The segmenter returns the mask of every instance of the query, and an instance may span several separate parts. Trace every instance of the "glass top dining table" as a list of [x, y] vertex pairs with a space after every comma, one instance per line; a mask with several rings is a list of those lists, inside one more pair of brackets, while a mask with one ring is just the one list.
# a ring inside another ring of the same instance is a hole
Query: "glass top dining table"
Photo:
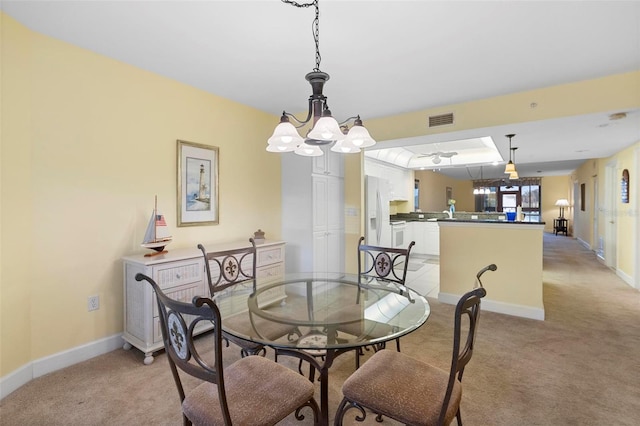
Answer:
[[214, 298], [221, 312], [223, 330], [234, 337], [274, 348], [277, 354], [292, 356], [309, 362], [311, 367], [318, 370], [321, 385], [320, 412], [320, 424], [328, 424], [328, 371], [336, 356], [370, 344], [377, 348], [382, 347], [384, 343], [412, 332], [426, 322], [430, 313], [430, 307], [426, 299], [414, 291], [403, 286], [379, 280], [359, 279], [357, 274], [331, 273], [297, 273], [285, 275], [284, 279], [262, 285], [236, 285], [217, 293]]

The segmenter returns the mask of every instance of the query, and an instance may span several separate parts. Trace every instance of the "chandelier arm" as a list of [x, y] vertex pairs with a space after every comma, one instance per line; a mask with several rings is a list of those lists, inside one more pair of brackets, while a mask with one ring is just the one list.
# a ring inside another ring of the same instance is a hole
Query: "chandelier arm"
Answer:
[[358, 119], [359, 119], [359, 115], [357, 116], [353, 116], [346, 119], [340, 122], [337, 123], [341, 126], [348, 123], [349, 121], [354, 120], [354, 121]]
[[283, 112], [283, 114], [291, 118], [297, 122], [299, 124], [293, 127], [300, 128], [309, 123], [313, 114], [312, 101], [310, 98], [309, 103], [309, 105], [308, 114], [305, 120], [301, 120], [291, 113]]

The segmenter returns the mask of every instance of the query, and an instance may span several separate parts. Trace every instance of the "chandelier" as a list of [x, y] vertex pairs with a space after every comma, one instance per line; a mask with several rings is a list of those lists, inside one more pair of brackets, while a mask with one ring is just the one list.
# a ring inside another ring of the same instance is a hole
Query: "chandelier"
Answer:
[[[375, 144], [368, 131], [363, 125], [359, 115], [352, 117], [340, 122], [333, 118], [323, 91], [324, 84], [329, 80], [329, 74], [320, 71], [319, 32], [319, 13], [318, 0], [308, 3], [299, 3], [288, 0], [282, 0], [282, 2], [300, 8], [306, 8], [311, 6], [315, 7], [315, 18], [313, 22], [313, 35], [315, 43], [316, 67], [304, 77], [312, 86], [312, 93], [308, 101], [308, 115], [303, 121], [284, 111], [272, 135], [268, 140], [267, 152], [292, 152], [304, 156], [322, 156], [323, 152], [319, 146], [333, 144], [331, 151], [342, 153], [359, 153], [361, 149]], [[304, 139], [301, 137], [297, 130], [310, 122], [313, 126]], [[347, 123], [354, 121], [350, 130]], [[290, 119], [295, 121], [297, 125], [292, 124]]]
[[486, 183], [483, 178], [483, 167], [481, 164], [480, 169], [480, 181], [478, 182], [474, 181], [474, 185], [473, 194], [476, 195], [489, 195], [491, 192], [491, 188], [487, 186], [485, 186]]

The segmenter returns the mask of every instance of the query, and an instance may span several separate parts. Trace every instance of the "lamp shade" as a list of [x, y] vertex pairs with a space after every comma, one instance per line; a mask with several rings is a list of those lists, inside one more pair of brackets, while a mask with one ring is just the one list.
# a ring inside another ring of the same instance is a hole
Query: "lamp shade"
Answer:
[[333, 117], [329, 116], [324, 116], [318, 120], [311, 131], [308, 133], [307, 137], [311, 139], [319, 140], [328, 142], [341, 140], [345, 139], [345, 135], [342, 132], [337, 121]]
[[510, 174], [516, 172], [515, 164], [510, 160], [507, 164], [506, 164], [504, 173], [506, 174]]
[[312, 157], [317, 156], [323, 156], [323, 151], [316, 145], [311, 145], [304, 142], [296, 148], [294, 152], [299, 155], [304, 156], [308, 156]]
[[285, 118], [280, 120], [282, 121], [276, 126], [272, 135], [268, 140], [268, 145], [274, 145], [293, 146], [294, 148], [303, 142], [303, 140], [298, 133], [297, 129], [289, 122], [287, 116], [282, 116]]
[[557, 206], [563, 207], [567, 207], [570, 205], [567, 199], [558, 199], [555, 204]]
[[281, 153], [294, 151], [297, 147], [296, 145], [292, 144], [268, 144], [266, 151], [270, 152]]
[[356, 123], [352, 126], [347, 135], [345, 141], [349, 141], [353, 146], [361, 148], [369, 147], [375, 145], [375, 140], [371, 137], [369, 133], [365, 127]]
[[331, 151], [341, 153], [357, 153], [361, 152], [360, 147], [356, 146], [347, 139], [341, 141], [337, 141], [331, 148]]

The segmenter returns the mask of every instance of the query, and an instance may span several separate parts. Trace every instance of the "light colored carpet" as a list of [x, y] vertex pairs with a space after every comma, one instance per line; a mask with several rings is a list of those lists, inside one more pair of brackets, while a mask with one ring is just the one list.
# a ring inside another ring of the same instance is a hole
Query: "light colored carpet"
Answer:
[[[544, 300], [547, 319], [541, 322], [482, 311], [474, 357], [466, 369], [463, 384], [462, 416], [465, 426], [603, 425], [628, 426], [639, 424], [640, 403], [640, 293], [623, 282], [572, 238], [544, 234]], [[161, 353], [150, 367], [142, 364], [143, 356], [138, 350], [112, 352], [34, 380], [0, 401], [0, 424], [5, 425], [110, 425], [114, 424], [181, 425], [180, 404], [165, 355]], [[432, 313], [424, 327], [401, 339], [403, 352], [446, 369], [450, 361], [453, 307], [431, 299]], [[341, 398], [340, 385], [354, 369], [353, 354], [345, 354], [337, 359], [330, 373], [330, 413], [334, 412]], [[225, 349], [226, 363], [238, 358], [237, 347]], [[310, 418], [301, 423], [289, 418], [283, 424], [311, 424]], [[490, 298], [491, 278], [489, 273], [484, 281]], [[293, 367], [296, 362], [282, 357], [280, 361]], [[364, 424], [377, 424], [370, 415]], [[383, 424], [395, 424], [386, 418]], [[517, 287], [518, 277], [513, 278]]]

